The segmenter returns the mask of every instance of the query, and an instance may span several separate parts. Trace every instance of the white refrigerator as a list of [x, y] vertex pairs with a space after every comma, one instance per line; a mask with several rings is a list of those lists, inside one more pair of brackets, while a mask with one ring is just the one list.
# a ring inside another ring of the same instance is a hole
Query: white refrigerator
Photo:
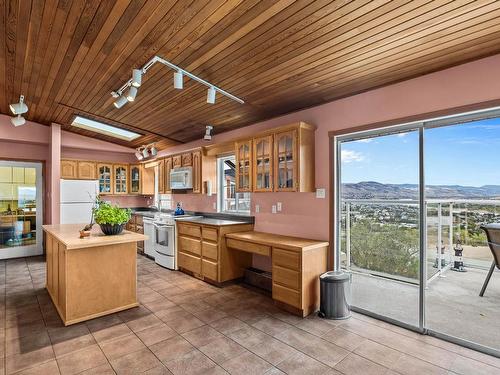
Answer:
[[98, 190], [98, 180], [61, 180], [60, 193], [60, 220], [61, 224], [86, 224], [90, 223], [92, 210]]

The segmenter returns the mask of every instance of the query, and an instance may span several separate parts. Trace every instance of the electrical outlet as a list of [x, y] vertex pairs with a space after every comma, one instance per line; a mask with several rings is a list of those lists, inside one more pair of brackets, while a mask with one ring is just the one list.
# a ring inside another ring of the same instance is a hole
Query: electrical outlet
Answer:
[[276, 205], [272, 205], [272, 213], [275, 214], [277, 213], [277, 210]]
[[282, 202], [277, 202], [277, 211], [280, 212], [282, 211]]
[[323, 188], [319, 188], [317, 189], [316, 190], [316, 198], [325, 199], [326, 197], [326, 190]]
[[259, 213], [260, 211], [260, 205], [256, 204], [255, 207], [255, 213]]

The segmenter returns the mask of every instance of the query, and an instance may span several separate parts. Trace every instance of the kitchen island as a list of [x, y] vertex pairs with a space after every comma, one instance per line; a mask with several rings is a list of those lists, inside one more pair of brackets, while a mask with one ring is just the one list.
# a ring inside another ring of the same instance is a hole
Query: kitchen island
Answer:
[[118, 235], [106, 236], [101, 232], [99, 226], [95, 225], [89, 237], [79, 239], [79, 229], [83, 228], [84, 224], [62, 224], [60, 225], [44, 225], [43, 229], [46, 234], [46, 253], [47, 275], [46, 288], [64, 324], [69, 325], [138, 306], [136, 294], [137, 283], [136, 250], [138, 241], [143, 241], [147, 238], [142, 234], [125, 231]]

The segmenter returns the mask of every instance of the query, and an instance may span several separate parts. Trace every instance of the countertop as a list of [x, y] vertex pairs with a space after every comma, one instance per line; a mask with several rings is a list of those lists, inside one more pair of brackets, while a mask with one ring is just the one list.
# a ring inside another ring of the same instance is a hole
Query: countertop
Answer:
[[284, 249], [299, 250], [309, 250], [330, 245], [327, 241], [323, 241], [300, 238], [296, 237], [286, 236], [268, 233], [253, 231], [248, 231], [246, 232], [239, 232], [226, 234], [226, 238], [255, 243], [270, 246], [276, 246]]
[[73, 249], [88, 248], [109, 245], [143, 241], [147, 239], [145, 235], [124, 230], [121, 234], [109, 236], [103, 234], [100, 229], [99, 225], [94, 225], [90, 236], [82, 239], [79, 238], [79, 230], [83, 228], [86, 224], [61, 224], [57, 225], [43, 225], [43, 230], [57, 238], [57, 240], [65, 245], [68, 250]]
[[192, 218], [186, 217], [188, 218], [180, 218], [176, 219], [176, 221], [181, 222], [186, 222], [198, 224], [218, 226], [228, 226], [235, 225], [252, 224], [252, 223], [241, 221], [212, 218], [204, 217]]

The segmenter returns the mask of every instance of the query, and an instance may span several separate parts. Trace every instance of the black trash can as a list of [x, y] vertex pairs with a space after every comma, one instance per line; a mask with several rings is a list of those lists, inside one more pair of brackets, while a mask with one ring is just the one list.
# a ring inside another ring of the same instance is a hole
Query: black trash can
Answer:
[[342, 319], [346, 319], [351, 316], [350, 309], [350, 302], [351, 292], [350, 294], [351, 279], [350, 274], [340, 271], [332, 271], [324, 273], [320, 277], [320, 309], [319, 316], [324, 318], [337, 320]]

